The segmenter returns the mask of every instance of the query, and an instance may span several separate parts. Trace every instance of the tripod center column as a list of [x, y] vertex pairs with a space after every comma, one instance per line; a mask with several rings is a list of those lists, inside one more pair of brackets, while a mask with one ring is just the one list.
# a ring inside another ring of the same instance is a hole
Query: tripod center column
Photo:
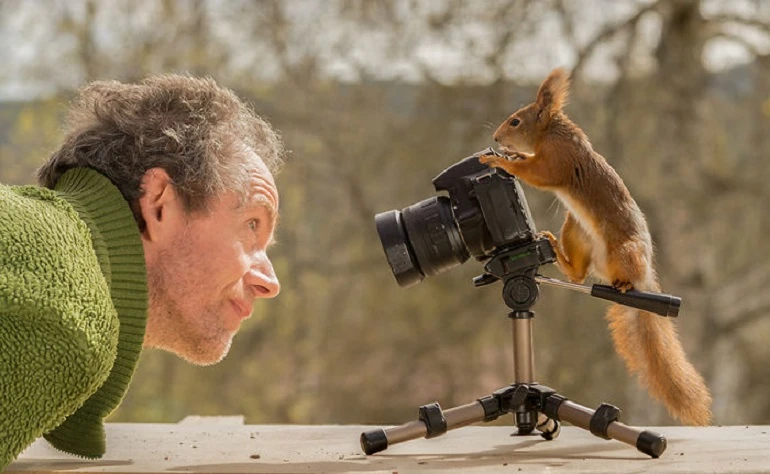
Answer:
[[535, 382], [534, 375], [534, 354], [532, 332], [532, 321], [534, 317], [534, 313], [530, 311], [513, 311], [509, 315], [512, 321], [514, 376], [515, 383], [528, 384]]

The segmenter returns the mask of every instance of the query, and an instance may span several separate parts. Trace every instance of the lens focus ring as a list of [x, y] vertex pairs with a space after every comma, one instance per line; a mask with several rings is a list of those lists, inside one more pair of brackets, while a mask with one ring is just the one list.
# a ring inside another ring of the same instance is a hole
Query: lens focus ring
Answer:
[[406, 287], [414, 285], [423, 280], [424, 276], [420, 270], [414, 255], [410, 249], [408, 239], [401, 215], [399, 211], [392, 210], [387, 212], [380, 213], [375, 216], [375, 224], [388, 262], [399, 286]]
[[425, 276], [431, 276], [449, 269], [464, 262], [469, 256], [461, 237], [457, 224], [452, 213], [450, 200], [445, 195], [424, 200], [403, 210], [403, 219], [408, 238], [420, 269]]

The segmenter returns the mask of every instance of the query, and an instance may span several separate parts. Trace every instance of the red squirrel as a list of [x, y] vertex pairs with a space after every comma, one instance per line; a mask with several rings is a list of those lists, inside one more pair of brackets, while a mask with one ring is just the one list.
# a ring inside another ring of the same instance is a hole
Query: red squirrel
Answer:
[[[558, 240], [549, 232], [542, 232], [550, 240], [557, 257], [557, 266], [573, 282], [582, 283], [589, 270], [597, 277], [623, 292], [633, 289], [658, 292], [660, 288], [653, 264], [653, 246], [645, 218], [619, 175], [592, 146], [584, 132], [562, 112], [568, 98], [569, 76], [564, 69], [554, 69], [540, 86], [535, 102], [516, 111], [499, 126], [493, 136], [504, 156], [486, 155], [479, 158], [483, 163], [500, 168], [535, 187], [554, 192], [568, 210]], [[616, 351], [624, 360], [630, 372], [638, 374], [651, 395], [662, 402], [673, 417], [692, 425], [708, 425], [711, 419], [711, 397], [703, 379], [687, 359], [671, 320], [644, 311], [613, 304], [607, 314]]]

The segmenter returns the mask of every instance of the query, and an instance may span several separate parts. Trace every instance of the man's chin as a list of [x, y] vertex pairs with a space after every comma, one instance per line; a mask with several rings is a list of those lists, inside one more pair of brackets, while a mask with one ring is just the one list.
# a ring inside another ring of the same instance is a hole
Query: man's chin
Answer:
[[229, 352], [232, 342], [232, 337], [228, 337], [226, 342], [208, 340], [204, 343], [185, 348], [156, 346], [155, 347], [174, 354], [189, 363], [200, 366], [208, 366], [216, 364], [222, 361]]

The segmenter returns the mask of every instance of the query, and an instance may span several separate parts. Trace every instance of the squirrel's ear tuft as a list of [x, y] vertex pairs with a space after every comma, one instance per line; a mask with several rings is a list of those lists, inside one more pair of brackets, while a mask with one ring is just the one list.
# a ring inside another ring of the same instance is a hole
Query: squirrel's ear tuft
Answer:
[[562, 68], [558, 68], [553, 70], [543, 82], [540, 87], [537, 94], [536, 104], [540, 110], [538, 116], [542, 118], [550, 119], [552, 116], [561, 111], [567, 102], [569, 89], [569, 74]]

